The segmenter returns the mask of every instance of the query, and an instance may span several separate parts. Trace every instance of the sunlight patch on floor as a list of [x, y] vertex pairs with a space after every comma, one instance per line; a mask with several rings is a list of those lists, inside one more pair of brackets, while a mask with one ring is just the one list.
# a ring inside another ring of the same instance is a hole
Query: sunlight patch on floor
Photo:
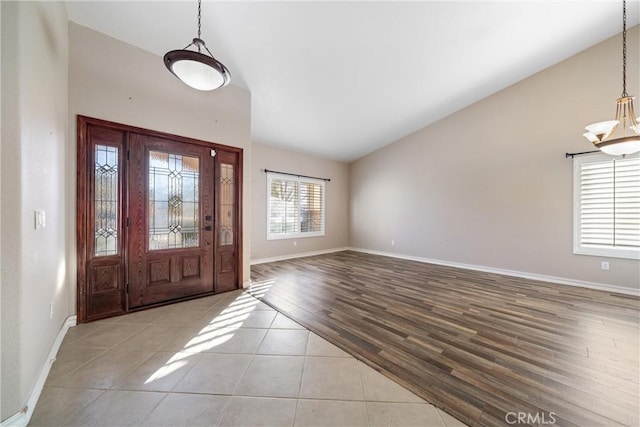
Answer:
[[178, 370], [187, 364], [186, 359], [191, 356], [211, 349], [221, 345], [233, 338], [237, 329], [241, 327], [246, 320], [261, 302], [249, 294], [242, 293], [198, 332], [184, 345], [183, 349], [176, 353], [160, 368], [150, 375], [144, 384], [148, 384], [160, 379]]
[[271, 288], [275, 284], [278, 279], [274, 278], [275, 279], [270, 279], [259, 281], [252, 281], [249, 287], [249, 292], [256, 298], [260, 298], [264, 296]]

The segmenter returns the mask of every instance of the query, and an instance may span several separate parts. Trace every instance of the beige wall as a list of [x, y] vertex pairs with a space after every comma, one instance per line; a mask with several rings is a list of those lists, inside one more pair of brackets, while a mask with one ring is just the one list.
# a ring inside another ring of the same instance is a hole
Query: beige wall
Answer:
[[[66, 185], [67, 94], [68, 68], [67, 19], [65, 5], [59, 2], [3, 2], [2, 7], [2, 180], [2, 243], [2, 367], [1, 420], [15, 413], [26, 403], [58, 332], [70, 312], [67, 297], [73, 281], [65, 266], [67, 238], [66, 218], [74, 215], [60, 201], [65, 199]], [[34, 210], [45, 210], [47, 227], [34, 230]], [[53, 304], [53, 316], [50, 320], [50, 304]]]
[[[563, 157], [565, 152], [588, 151], [594, 148], [581, 135], [586, 124], [614, 118], [615, 100], [621, 92], [621, 37], [615, 37], [510, 87], [365, 157], [351, 164], [351, 245], [355, 247], [452, 262], [593, 282], [638, 289], [640, 285], [640, 265], [639, 261], [576, 255], [572, 255], [572, 161]], [[628, 87], [631, 94], [639, 95], [639, 48], [628, 50]], [[629, 46], [640, 46], [638, 26], [629, 32]], [[600, 260], [610, 261], [610, 271], [600, 271]]]
[[[349, 167], [347, 163], [324, 159], [290, 151], [254, 142], [252, 153], [252, 210], [251, 214], [252, 224], [252, 246], [251, 259], [256, 260], [345, 247], [349, 244], [348, 218], [349, 206]], [[267, 240], [267, 231], [266, 227], [267, 209], [266, 175], [264, 169], [332, 179], [326, 185], [326, 236], [276, 240]]]
[[[244, 280], [249, 281], [251, 240], [251, 191], [250, 92], [232, 85], [213, 92], [200, 92], [189, 88], [169, 73], [162, 64], [163, 58], [71, 22], [69, 28], [70, 43], [69, 74], [69, 124], [71, 129], [68, 148], [69, 164], [68, 184], [70, 189], [75, 189], [76, 118], [78, 114], [199, 139], [242, 148], [244, 152], [243, 200], [244, 216], [243, 220], [244, 234]], [[69, 191], [67, 203], [70, 212], [75, 212], [75, 191]], [[75, 272], [75, 256], [69, 256], [69, 268]], [[76, 294], [71, 293], [71, 305], [75, 311]], [[75, 240], [69, 253], [75, 253]]]

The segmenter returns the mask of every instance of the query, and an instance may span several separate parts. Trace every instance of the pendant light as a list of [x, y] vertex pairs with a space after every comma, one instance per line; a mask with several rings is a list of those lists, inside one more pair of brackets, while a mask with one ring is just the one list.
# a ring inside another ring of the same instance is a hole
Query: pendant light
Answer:
[[623, 0], [623, 29], [622, 33], [623, 41], [622, 45], [623, 51], [623, 88], [621, 96], [616, 102], [617, 107], [616, 110], [615, 120], [601, 122], [589, 125], [584, 129], [588, 132], [582, 134], [601, 151], [607, 154], [624, 156], [630, 154], [640, 151], [640, 118], [636, 116], [633, 104], [634, 97], [627, 94], [626, 86], [626, 0]]
[[[230, 74], [228, 70], [222, 63], [215, 59], [201, 38], [201, 0], [198, 0], [198, 27], [197, 36], [191, 43], [181, 50], [174, 50], [170, 51], [164, 55], [164, 62], [169, 71], [186, 84], [195, 89], [205, 91], [209, 91], [226, 86], [230, 81]], [[193, 46], [197, 51], [187, 49]], [[208, 55], [202, 52], [204, 49]]]

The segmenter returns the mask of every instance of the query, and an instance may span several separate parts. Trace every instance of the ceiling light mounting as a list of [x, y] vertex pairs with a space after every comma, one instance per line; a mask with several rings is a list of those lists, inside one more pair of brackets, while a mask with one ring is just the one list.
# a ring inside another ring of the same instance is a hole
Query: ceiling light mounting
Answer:
[[[220, 62], [214, 58], [201, 37], [201, 0], [198, 0], [198, 26], [197, 37], [193, 39], [191, 43], [181, 50], [174, 50], [167, 52], [164, 56], [164, 62], [169, 71], [186, 84], [191, 87], [200, 90], [207, 91], [216, 89], [227, 85], [230, 81], [230, 74], [227, 68]], [[193, 46], [197, 51], [187, 49]], [[201, 52], [204, 49], [206, 53]]]
[[626, 23], [626, 0], [623, 0], [623, 26], [622, 37], [623, 41], [622, 45], [623, 69], [623, 88], [621, 96], [616, 102], [617, 107], [616, 110], [615, 120], [601, 122], [589, 125], [584, 129], [588, 132], [582, 134], [601, 151], [607, 154], [614, 155], [625, 155], [634, 153], [640, 151], [640, 118], [636, 116], [633, 104], [634, 97], [628, 95], [626, 88], [626, 65], [627, 53], [626, 44], [627, 40]]

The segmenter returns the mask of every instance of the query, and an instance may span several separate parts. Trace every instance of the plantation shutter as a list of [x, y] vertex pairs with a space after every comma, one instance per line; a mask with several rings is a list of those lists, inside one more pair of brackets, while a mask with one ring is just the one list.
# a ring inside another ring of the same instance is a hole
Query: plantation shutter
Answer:
[[281, 234], [294, 233], [297, 229], [296, 225], [298, 222], [298, 187], [297, 182], [284, 179], [272, 179], [270, 186], [270, 201], [269, 232], [273, 234]]
[[267, 237], [271, 239], [318, 236], [324, 235], [325, 225], [325, 185], [324, 181], [307, 178], [300, 178], [281, 175], [269, 172], [267, 181], [268, 187], [268, 233]]
[[579, 225], [580, 247], [602, 247], [636, 249], [640, 249], [640, 157], [629, 158], [613, 159], [582, 162], [579, 166], [579, 213], [578, 217]]

